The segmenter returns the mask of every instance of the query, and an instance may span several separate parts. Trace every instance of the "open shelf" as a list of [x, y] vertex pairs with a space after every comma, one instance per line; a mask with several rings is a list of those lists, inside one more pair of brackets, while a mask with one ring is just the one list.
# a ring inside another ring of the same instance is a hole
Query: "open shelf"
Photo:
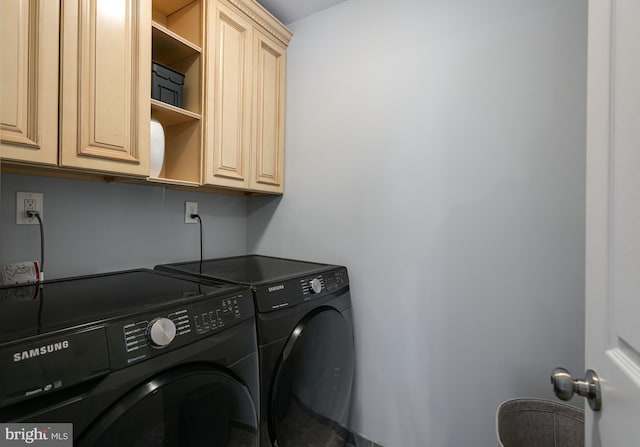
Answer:
[[152, 98], [151, 101], [151, 107], [152, 115], [165, 126], [169, 126], [190, 121], [201, 120], [201, 115], [160, 101]]
[[184, 187], [197, 187], [202, 185], [202, 160], [203, 126], [201, 114], [203, 110], [203, 58], [204, 0], [152, 0], [152, 60], [168, 67], [184, 75], [180, 108], [152, 98], [150, 104], [152, 116], [163, 125], [165, 137], [165, 151], [163, 167], [157, 177], [149, 177], [147, 181]]
[[153, 8], [165, 16], [168, 16], [194, 2], [194, 0], [153, 0]]
[[[189, 118], [188, 120], [179, 122], [170, 122], [174, 115], [170, 113], [165, 115], [156, 113], [158, 109], [154, 109], [153, 115], [163, 126], [165, 138], [164, 163], [159, 175], [155, 177], [150, 177], [149, 181], [160, 182], [170, 184], [188, 186], [201, 186], [202, 175], [201, 166], [202, 124], [200, 119]], [[169, 117], [169, 122], [164, 118]]]
[[202, 46], [203, 31], [203, 9], [202, 0], [152, 0], [152, 19], [155, 24], [163, 27], [169, 30], [174, 34], [198, 47]]
[[153, 21], [152, 24], [153, 60], [160, 60], [167, 65], [191, 56], [201, 54], [202, 50], [200, 46], [195, 44], [175, 33], [161, 24]]

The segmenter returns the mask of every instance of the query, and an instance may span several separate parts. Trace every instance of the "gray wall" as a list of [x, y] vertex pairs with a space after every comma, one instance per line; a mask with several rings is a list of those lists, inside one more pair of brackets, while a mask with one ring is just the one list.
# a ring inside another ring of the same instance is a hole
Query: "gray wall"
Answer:
[[288, 52], [287, 86], [286, 191], [282, 198], [250, 198], [248, 251], [344, 264], [349, 266], [355, 319], [358, 369], [353, 429], [390, 447], [487, 447], [495, 445], [495, 409], [502, 400], [519, 396], [552, 397], [548, 373], [559, 364], [577, 372], [584, 371], [584, 200], [586, 76], [586, 2], [579, 0], [350, 0], [290, 25], [295, 34]]
[[3, 173], [0, 177], [1, 192], [0, 249], [0, 263], [40, 259], [39, 230], [37, 225], [15, 225], [15, 203], [17, 191], [44, 192], [45, 270], [47, 279], [141, 267], [152, 268], [155, 264], [200, 258], [199, 226], [195, 224], [184, 224], [184, 201], [198, 201], [204, 227], [204, 257], [226, 256], [245, 253], [247, 228], [247, 201], [245, 197], [173, 190], [155, 186], [95, 182]]

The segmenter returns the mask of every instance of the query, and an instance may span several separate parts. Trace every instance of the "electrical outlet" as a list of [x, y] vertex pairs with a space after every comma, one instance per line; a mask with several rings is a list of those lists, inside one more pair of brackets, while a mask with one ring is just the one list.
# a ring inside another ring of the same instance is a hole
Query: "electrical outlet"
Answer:
[[185, 204], [185, 223], [198, 223], [198, 219], [196, 218], [192, 218], [191, 215], [194, 214], [198, 214], [198, 204], [199, 203], [195, 202], [186, 201]]
[[20, 225], [25, 224], [38, 224], [38, 220], [34, 217], [28, 217], [26, 214], [27, 211], [37, 211], [42, 220], [44, 218], [43, 213], [43, 193], [31, 192], [16, 192], [16, 224]]

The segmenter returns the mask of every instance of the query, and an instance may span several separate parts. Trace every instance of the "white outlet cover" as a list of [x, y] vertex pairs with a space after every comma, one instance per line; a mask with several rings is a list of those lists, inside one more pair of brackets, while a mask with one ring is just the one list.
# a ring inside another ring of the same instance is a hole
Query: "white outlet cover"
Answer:
[[198, 219], [197, 218], [193, 218], [192, 219], [191, 214], [198, 214], [198, 202], [195, 202], [185, 201], [185, 223], [198, 223]]
[[42, 220], [44, 219], [43, 210], [43, 193], [35, 192], [16, 192], [16, 224], [21, 225], [25, 224], [34, 225], [38, 225], [38, 220], [34, 217], [29, 218], [25, 216], [25, 200], [31, 199], [36, 201], [36, 208]]

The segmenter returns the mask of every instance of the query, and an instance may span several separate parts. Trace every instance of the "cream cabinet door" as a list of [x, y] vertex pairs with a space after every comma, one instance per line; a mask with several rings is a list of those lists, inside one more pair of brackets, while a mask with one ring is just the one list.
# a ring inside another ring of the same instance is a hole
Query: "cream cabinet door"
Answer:
[[210, 9], [208, 18], [207, 71], [206, 78], [209, 83], [206, 96], [207, 114], [205, 141], [205, 184], [246, 189], [249, 185], [249, 151], [251, 146], [252, 42], [252, 25], [248, 20], [225, 5], [215, 1], [215, 6]]
[[0, 143], [0, 157], [5, 160], [9, 160], [50, 165], [56, 165], [58, 160], [58, 85], [59, 27], [59, 2], [54, 0], [1, 0], [0, 5]]
[[255, 57], [254, 62], [256, 79], [255, 79], [253, 127], [253, 137], [250, 184], [250, 189], [256, 191], [279, 193], [283, 193], [284, 161], [284, 131], [286, 48], [256, 29], [254, 39]]
[[138, 176], [148, 176], [149, 170], [151, 47], [151, 9], [150, 0], [62, 0], [61, 46], [61, 165], [86, 170]]

